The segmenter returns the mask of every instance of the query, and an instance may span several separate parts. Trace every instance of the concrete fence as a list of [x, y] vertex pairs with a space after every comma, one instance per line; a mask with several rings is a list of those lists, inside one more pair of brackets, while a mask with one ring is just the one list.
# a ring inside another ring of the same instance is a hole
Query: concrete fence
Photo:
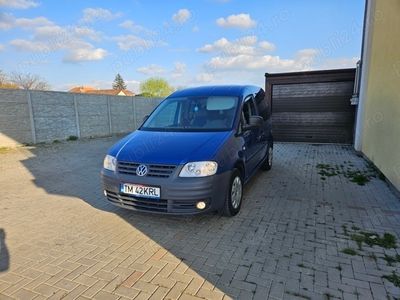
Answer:
[[98, 137], [131, 132], [141, 125], [144, 116], [150, 113], [163, 99], [155, 98], [98, 95], [78, 94], [63, 92], [14, 90], [0, 89], [0, 147], [13, 146], [20, 144], [33, 144], [41, 142], [48, 142], [67, 139], [71, 136], [82, 137]]

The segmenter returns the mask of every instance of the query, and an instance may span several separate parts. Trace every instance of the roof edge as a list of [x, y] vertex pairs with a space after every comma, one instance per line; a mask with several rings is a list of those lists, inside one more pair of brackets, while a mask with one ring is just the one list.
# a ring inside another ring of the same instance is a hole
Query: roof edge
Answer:
[[356, 68], [344, 68], [342, 69], [329, 69], [323, 70], [303, 71], [289, 72], [275, 73], [271, 73], [265, 72], [265, 77], [285, 76], [297, 76], [301, 75], [305, 76], [314, 75], [332, 74], [345, 73], [351, 73], [355, 72]]

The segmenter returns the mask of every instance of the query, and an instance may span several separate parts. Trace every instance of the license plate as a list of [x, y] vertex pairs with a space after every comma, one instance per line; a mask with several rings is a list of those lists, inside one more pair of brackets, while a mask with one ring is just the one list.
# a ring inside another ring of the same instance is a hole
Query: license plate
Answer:
[[158, 187], [154, 187], [135, 184], [131, 184], [123, 183], [125, 184], [121, 184], [121, 186], [120, 191], [123, 193], [133, 195], [138, 197], [155, 198], [157, 199], [160, 198], [160, 188]]

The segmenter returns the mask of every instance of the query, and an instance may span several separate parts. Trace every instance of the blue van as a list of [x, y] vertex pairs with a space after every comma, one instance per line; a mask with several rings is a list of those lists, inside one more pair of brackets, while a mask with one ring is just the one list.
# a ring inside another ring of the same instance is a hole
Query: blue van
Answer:
[[101, 172], [104, 194], [109, 202], [124, 208], [142, 211], [169, 214], [194, 214], [211, 211], [217, 211], [226, 216], [234, 216], [239, 212], [242, 202], [243, 186], [259, 169], [268, 170], [272, 167], [273, 139], [271, 131], [270, 108], [264, 97], [264, 90], [255, 86], [209, 86], [185, 89], [175, 92], [165, 99], [145, 120], [137, 130], [117, 142], [109, 151], [104, 160], [104, 165]]

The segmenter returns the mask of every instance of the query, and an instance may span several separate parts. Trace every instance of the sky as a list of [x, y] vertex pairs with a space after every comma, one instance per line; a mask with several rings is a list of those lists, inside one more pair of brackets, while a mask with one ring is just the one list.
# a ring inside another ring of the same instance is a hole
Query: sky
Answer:
[[216, 84], [252, 84], [264, 86], [264, 73], [269, 73], [354, 67], [360, 56], [364, 8], [364, 0], [247, 0], [193, 0], [171, 1], [132, 0], [128, 1], [100, 1], [0, 0], [0, 70], [9, 74], [13, 72], [37, 74], [50, 83], [51, 89], [65, 91], [75, 86], [92, 86], [96, 88], [110, 88], [116, 74], [120, 73], [131, 90], [138, 93], [140, 82], [150, 77], [162, 77], [178, 88], [192, 86]]

